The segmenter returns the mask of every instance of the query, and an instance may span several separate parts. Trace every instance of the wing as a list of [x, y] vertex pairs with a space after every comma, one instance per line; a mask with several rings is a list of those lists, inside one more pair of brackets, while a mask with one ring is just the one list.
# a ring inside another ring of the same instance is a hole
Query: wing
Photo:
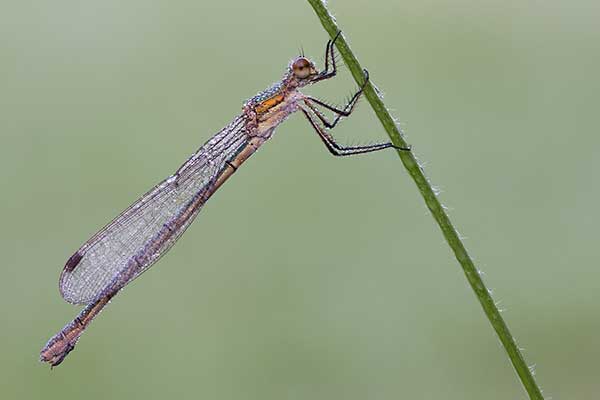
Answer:
[[127, 281], [120, 284], [121, 288], [146, 270], [168, 251], [193, 220], [206, 199], [201, 198], [223, 168], [226, 161], [236, 154], [247, 141], [247, 134], [245, 128], [246, 117], [241, 115], [213, 137], [185, 162], [174, 174], [157, 185], [134, 203], [89, 240], [69, 258], [60, 276], [59, 285], [61, 294], [66, 301], [75, 304], [87, 304], [93, 301], [113, 282], [115, 277], [135, 263], [135, 273], [127, 275]]

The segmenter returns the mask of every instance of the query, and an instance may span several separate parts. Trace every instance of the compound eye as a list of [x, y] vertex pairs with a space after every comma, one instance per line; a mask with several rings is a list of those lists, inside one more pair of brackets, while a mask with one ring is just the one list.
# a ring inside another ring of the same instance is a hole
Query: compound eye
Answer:
[[294, 61], [292, 65], [292, 69], [295, 76], [300, 79], [305, 79], [314, 72], [314, 67], [312, 67], [311, 63], [307, 58], [301, 57]]

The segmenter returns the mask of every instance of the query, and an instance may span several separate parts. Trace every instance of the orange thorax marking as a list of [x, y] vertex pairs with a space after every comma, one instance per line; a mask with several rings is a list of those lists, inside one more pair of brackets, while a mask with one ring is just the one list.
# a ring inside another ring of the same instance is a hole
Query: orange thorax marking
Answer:
[[284, 99], [284, 95], [283, 94], [279, 94], [275, 96], [274, 96], [263, 101], [257, 105], [255, 109], [257, 113], [262, 114], [268, 111], [275, 106], [281, 103]]

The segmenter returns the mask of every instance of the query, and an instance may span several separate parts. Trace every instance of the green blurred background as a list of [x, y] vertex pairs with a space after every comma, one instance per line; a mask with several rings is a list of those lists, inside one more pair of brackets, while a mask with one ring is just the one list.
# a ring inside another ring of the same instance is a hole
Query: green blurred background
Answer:
[[[394, 152], [385, 152], [347, 159], [332, 158], [302, 117], [296, 114], [212, 199], [180, 243], [148, 273], [125, 290], [91, 327], [63, 365], [52, 371], [38, 362], [38, 350], [80, 309], [63, 302], [57, 290], [57, 278], [66, 259], [84, 241], [142, 193], [175, 170], [201, 144], [239, 113], [243, 101], [279, 78], [299, 47], [321, 64], [327, 38], [311, 8], [303, 1], [203, 2], [91, 1], [51, 1], [3, 1], [0, 16], [0, 161], [2, 277], [0, 287], [1, 398], [9, 399], [194, 398], [225, 399], [521, 399], [526, 397], [505, 354], [443, 238]], [[369, 70], [425, 167], [491, 288], [529, 363], [534, 365], [542, 388], [551, 398], [588, 399], [597, 395], [600, 322], [598, 249], [600, 141], [598, 119], [600, 83], [600, 7], [597, 1], [335, 1], [328, 3], [359, 58]], [[370, 142], [387, 138], [366, 102], [335, 132], [343, 142]], [[356, 87], [344, 68], [338, 80], [306, 90], [338, 104]]]

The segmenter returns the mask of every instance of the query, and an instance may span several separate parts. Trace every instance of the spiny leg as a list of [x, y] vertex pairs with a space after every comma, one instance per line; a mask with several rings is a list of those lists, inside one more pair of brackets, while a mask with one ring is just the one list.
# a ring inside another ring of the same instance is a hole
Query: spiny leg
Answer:
[[[329, 121], [318, 108], [314, 106], [311, 101], [321, 105], [323, 104], [315, 99], [309, 97], [303, 100], [305, 104], [319, 119], [327, 129], [331, 129], [335, 127], [342, 117], [346, 117], [350, 115], [354, 108], [355, 100], [353, 105], [350, 101], [347, 105], [351, 108], [348, 111], [344, 110], [339, 110], [333, 111], [338, 114], [332, 122]], [[329, 109], [329, 107], [323, 106], [325, 107]], [[339, 113], [336, 111], [340, 111]]]
[[[334, 47], [335, 42], [342, 32], [340, 30], [333, 39], [328, 41], [326, 46], [325, 57], [325, 68], [312, 82], [316, 82], [334, 77], [336, 75], [337, 71]], [[329, 72], [329, 67], [330, 61], [333, 69]]]
[[[308, 96], [305, 97], [304, 102], [314, 113], [319, 118], [326, 128], [330, 129], [334, 128], [341, 118], [349, 116], [353, 112], [358, 100], [363, 92], [369, 78], [368, 70], [364, 69], [365, 76], [365, 80], [363, 84], [355, 94], [350, 99], [343, 109], [338, 109], [318, 99]], [[329, 122], [323, 114], [317, 109], [313, 103], [321, 106], [333, 112], [337, 115], [333, 122]]]
[[325, 71], [329, 71], [329, 64], [331, 58], [333, 72], [335, 73], [337, 71], [335, 62], [336, 62], [335, 58], [334, 45], [341, 33], [341, 30], [337, 32], [336, 36], [332, 39], [329, 40], [326, 47], [325, 62]]
[[372, 152], [382, 150], [388, 148], [394, 148], [400, 150], [410, 151], [410, 148], [399, 147], [389, 142], [362, 146], [343, 146], [337, 143], [333, 137], [322, 127], [314, 120], [309, 111], [303, 107], [300, 108], [331, 154], [335, 156], [348, 156]]

